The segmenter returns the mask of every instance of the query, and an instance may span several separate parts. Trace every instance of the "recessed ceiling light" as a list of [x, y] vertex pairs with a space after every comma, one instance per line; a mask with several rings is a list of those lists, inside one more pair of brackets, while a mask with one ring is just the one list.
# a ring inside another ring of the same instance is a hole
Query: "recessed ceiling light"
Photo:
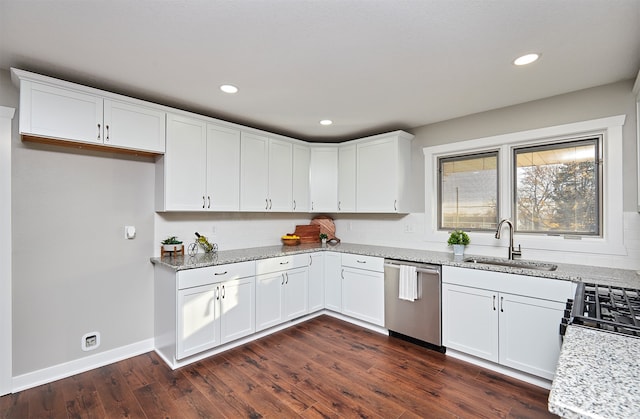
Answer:
[[320, 123], [322, 125], [327, 126], [332, 124], [333, 122], [332, 120], [326, 119], [325, 120], [321, 120]]
[[236, 86], [230, 85], [221, 85], [220, 88], [220, 90], [226, 93], [232, 94], [238, 92], [238, 88]]
[[526, 65], [534, 62], [538, 60], [540, 56], [539, 54], [535, 53], [531, 53], [519, 57], [514, 60], [513, 64], [520, 66]]

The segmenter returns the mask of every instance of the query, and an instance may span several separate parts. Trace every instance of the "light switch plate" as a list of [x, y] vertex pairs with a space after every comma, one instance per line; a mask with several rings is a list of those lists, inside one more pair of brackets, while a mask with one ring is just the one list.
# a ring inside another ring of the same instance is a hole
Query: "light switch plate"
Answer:
[[125, 226], [125, 238], [130, 240], [135, 238], [136, 234], [136, 230], [135, 226]]

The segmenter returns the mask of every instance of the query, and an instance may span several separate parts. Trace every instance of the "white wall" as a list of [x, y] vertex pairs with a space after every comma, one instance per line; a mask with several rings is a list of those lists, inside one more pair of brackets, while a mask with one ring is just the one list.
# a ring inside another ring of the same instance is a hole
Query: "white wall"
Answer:
[[[154, 248], [154, 159], [97, 152], [20, 142], [16, 122], [12, 140], [13, 314], [13, 375], [17, 376], [153, 338], [153, 270], [149, 260]], [[9, 72], [2, 70], [0, 74], [0, 104], [18, 108], [18, 90], [9, 82]], [[91, 331], [101, 332], [101, 346], [93, 352], [82, 352], [81, 337]], [[124, 238], [124, 225], [136, 225], [138, 232], [136, 239], [128, 241]]]

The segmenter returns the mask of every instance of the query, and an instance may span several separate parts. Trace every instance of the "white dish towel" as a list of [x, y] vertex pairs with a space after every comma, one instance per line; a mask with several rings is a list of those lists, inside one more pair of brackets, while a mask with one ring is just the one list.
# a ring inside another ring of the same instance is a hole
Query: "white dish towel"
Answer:
[[399, 299], [410, 301], [412, 302], [416, 300], [418, 295], [417, 289], [418, 283], [417, 275], [417, 271], [415, 266], [404, 265], [400, 265], [399, 284]]

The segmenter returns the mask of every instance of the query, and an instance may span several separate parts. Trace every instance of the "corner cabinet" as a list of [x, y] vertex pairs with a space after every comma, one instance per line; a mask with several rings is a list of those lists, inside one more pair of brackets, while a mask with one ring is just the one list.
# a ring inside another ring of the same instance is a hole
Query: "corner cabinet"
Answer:
[[542, 278], [444, 266], [442, 290], [443, 306], [443, 345], [448, 348], [540, 377], [551, 380], [554, 376], [561, 345], [559, 325], [563, 316], [566, 300], [574, 295], [575, 287], [572, 282]]
[[20, 90], [20, 134], [27, 139], [64, 145], [68, 142], [144, 153], [161, 154], [165, 152], [165, 120], [166, 112], [158, 105], [31, 73], [12, 68], [12, 75]]
[[255, 262], [238, 263], [186, 270], [177, 272], [160, 265], [155, 265], [155, 349], [171, 367], [176, 367], [179, 361], [215, 347], [255, 333]]
[[309, 212], [310, 208], [310, 182], [309, 178], [310, 172], [310, 168], [311, 150], [309, 146], [300, 144], [293, 144], [293, 192], [293, 212]]
[[240, 130], [212, 124], [200, 119], [170, 113], [167, 118], [167, 153], [156, 162], [156, 211], [239, 211], [239, 203]]
[[338, 212], [355, 212], [356, 210], [356, 160], [356, 144], [342, 145], [338, 149]]
[[311, 151], [310, 174], [310, 186], [311, 212], [336, 212], [338, 208], [338, 148], [335, 146], [312, 146]]
[[367, 138], [358, 142], [356, 156], [357, 183], [356, 190], [356, 212], [383, 213], [409, 213], [409, 185], [411, 161], [411, 145], [412, 135], [402, 131], [397, 131], [392, 133]]

